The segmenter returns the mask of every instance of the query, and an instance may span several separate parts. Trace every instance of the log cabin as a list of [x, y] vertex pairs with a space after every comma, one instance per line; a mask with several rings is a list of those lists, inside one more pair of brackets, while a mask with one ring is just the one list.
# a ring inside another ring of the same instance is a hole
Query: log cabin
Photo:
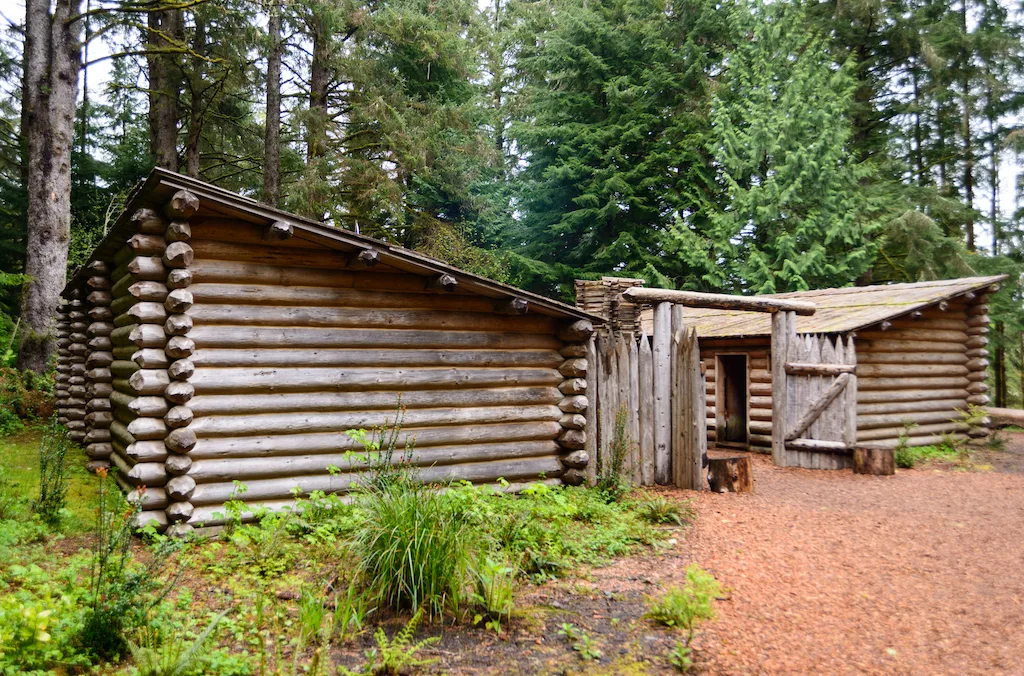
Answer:
[[[911, 446], [939, 443], [947, 433], [961, 438], [986, 436], [985, 425], [970, 427], [962, 424], [960, 411], [987, 403], [988, 298], [1005, 276], [991, 276], [948, 280], [816, 290], [754, 297], [812, 302], [816, 310], [807, 316], [796, 316], [796, 334], [809, 344], [824, 345], [835, 361], [850, 365], [849, 372], [855, 375], [856, 444], [893, 448], [904, 435]], [[682, 310], [686, 323], [697, 330], [706, 382], [706, 415], [709, 442], [719, 446], [771, 452], [773, 435], [773, 411], [772, 316], [728, 309], [687, 307]], [[648, 308], [640, 312], [643, 330], [651, 331], [653, 311]], [[820, 468], [849, 467], [849, 457], [837, 454], [834, 462]]]
[[59, 419], [85, 447], [91, 469], [111, 467], [125, 492], [142, 502], [140, 521], [182, 533], [224, 523], [224, 502], [238, 499], [255, 508], [284, 509], [312, 491], [343, 492], [355, 483], [371, 458], [346, 431], [402, 424], [397, 444], [424, 481], [463, 479], [481, 483], [563, 482], [576, 485], [586, 479], [587, 343], [600, 316], [465, 272], [417, 252], [289, 214], [191, 178], [158, 169], [130, 196], [125, 211], [64, 289], [58, 320], [57, 406]]

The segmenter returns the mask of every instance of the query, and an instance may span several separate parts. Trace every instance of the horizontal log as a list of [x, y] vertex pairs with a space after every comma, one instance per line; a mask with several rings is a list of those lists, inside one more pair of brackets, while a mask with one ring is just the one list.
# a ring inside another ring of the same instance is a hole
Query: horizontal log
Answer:
[[[499, 479], [515, 481], [543, 476], [550, 478], [560, 476], [563, 470], [557, 456], [546, 456], [538, 458], [529, 458], [425, 467], [416, 472], [417, 479], [426, 482], [444, 482], [454, 479], [464, 479], [470, 481], [495, 481]], [[338, 473], [333, 475], [323, 474], [247, 481], [244, 496], [245, 500], [258, 500], [279, 499], [293, 496], [297, 493], [304, 496], [313, 491], [344, 492], [361, 480], [357, 473]], [[201, 485], [181, 496], [196, 505], [222, 504], [227, 500], [239, 497], [236, 486], [232, 483], [212, 483]], [[174, 478], [168, 485], [168, 493], [173, 499], [177, 498], [171, 484], [178, 480], [191, 478], [187, 476]]]
[[913, 340], [890, 340], [862, 341], [858, 339], [857, 344], [857, 350], [858, 354], [873, 352], [957, 352], [961, 353], [966, 349], [963, 342], [948, 342]]
[[[395, 411], [381, 410], [364, 412], [274, 413], [240, 416], [236, 415], [203, 417], [195, 419], [191, 427], [196, 434], [205, 438], [258, 434], [286, 434], [324, 432], [352, 429], [368, 429], [384, 425], [395, 420]], [[563, 413], [556, 405], [487, 407], [440, 409], [408, 409], [403, 416], [403, 425], [413, 427], [540, 421], [558, 421]]]
[[963, 398], [966, 388], [955, 387], [953, 388], [935, 389], [931, 388], [914, 390], [915, 389], [901, 390], [885, 389], [871, 392], [858, 390], [858, 404], [906, 402], [940, 400], [945, 399], [949, 400]]
[[960, 414], [951, 407], [945, 410], [926, 412], [913, 412], [894, 414], [858, 415], [858, 430], [885, 429], [900, 427], [908, 422], [921, 425], [950, 422], [957, 418]]
[[756, 420], [752, 418], [748, 424], [749, 429], [747, 430], [751, 433], [758, 434], [770, 435], [772, 430], [770, 418], [767, 420]]
[[988, 327], [990, 323], [990, 320], [987, 315], [969, 316], [966, 322], [966, 326], [971, 327], [976, 327], [983, 326]]
[[586, 392], [588, 385], [587, 380], [582, 378], [571, 378], [564, 381], [558, 385], [558, 388], [561, 393], [566, 395], [583, 394]]
[[169, 289], [181, 289], [189, 287], [192, 283], [193, 279], [193, 273], [191, 269], [182, 269], [172, 269], [168, 274], [166, 284]]
[[162, 234], [166, 226], [166, 220], [157, 212], [152, 209], [146, 208], [141, 208], [132, 214], [131, 220], [141, 233], [156, 234]]
[[120, 450], [125, 457], [131, 459], [136, 462], [164, 462], [169, 454], [166, 446], [162, 440], [153, 440], [149, 441], [138, 441], [126, 446], [119, 444]]
[[162, 397], [155, 396], [147, 397], [137, 397], [120, 392], [115, 392], [110, 395], [111, 401], [115, 406], [129, 411], [137, 416], [154, 417], [163, 417], [169, 409], [166, 400]]
[[967, 370], [974, 371], [982, 371], [986, 369], [989, 365], [989, 361], [984, 358], [976, 358], [969, 360], [965, 366]]
[[981, 358], [987, 358], [989, 354], [988, 348], [975, 348], [969, 349], [963, 354], [970, 360]]
[[109, 411], [90, 411], [85, 418], [87, 425], [96, 429], [107, 429], [113, 421], [113, 414]]
[[115, 446], [119, 445], [125, 449], [136, 441], [134, 437], [129, 433], [126, 426], [118, 421], [115, 420], [110, 427], [110, 431], [111, 439], [115, 442]]
[[86, 359], [86, 367], [88, 368], [109, 367], [114, 361], [114, 354], [106, 351], [94, 351], [89, 354]]
[[168, 242], [188, 242], [192, 237], [192, 230], [190, 224], [185, 221], [180, 220], [169, 222], [164, 234], [164, 239]]
[[114, 316], [110, 307], [105, 307], [95, 306], [90, 308], [88, 312], [89, 318], [94, 321], [111, 322]]
[[974, 394], [967, 397], [966, 402], [967, 404], [979, 406], [985, 406], [990, 402], [990, 398], [984, 394]]
[[423, 310], [402, 310], [297, 306], [282, 306], [216, 305], [197, 303], [187, 313], [197, 325], [221, 325], [362, 328], [445, 330], [462, 331], [495, 331], [507, 333], [553, 333], [554, 319], [541, 315], [530, 315], [514, 317], [501, 316], [493, 314]]
[[170, 314], [163, 326], [164, 331], [167, 336], [181, 336], [187, 334], [193, 327], [193, 318], [187, 314]]
[[967, 328], [966, 333], [969, 336], [985, 336], [990, 333], [990, 328], [986, 325], [982, 326], [976, 326]]
[[126, 275], [130, 276], [133, 281], [162, 281], [166, 279], [167, 273], [167, 269], [160, 257], [142, 256], [137, 256], [127, 263], [126, 265], [115, 270], [114, 276], [119, 277]]
[[[195, 350], [195, 342], [190, 338], [186, 336], [173, 336], [168, 339], [164, 351], [167, 356], [174, 359], [184, 358], [192, 356]], [[223, 366], [232, 365], [245, 365], [243, 364], [215, 364], [212, 362], [206, 362], [210, 365], [219, 365]], [[296, 354], [308, 353], [310, 350], [297, 350]], [[246, 354], [246, 351], [237, 351], [241, 354]], [[282, 364], [267, 364], [270, 365], [284, 365]]]
[[988, 375], [986, 370], [970, 371], [966, 377], [969, 382], [982, 382], [988, 379]]
[[139, 368], [152, 369], [166, 368], [170, 361], [165, 351], [158, 348], [144, 348], [134, 352], [131, 357], [132, 362], [136, 364]]
[[568, 378], [583, 378], [587, 376], [588, 364], [586, 358], [574, 358], [566, 360], [558, 367], [559, 373]]
[[107, 443], [111, 441], [111, 435], [109, 429], [99, 428], [88, 429], [87, 427], [84, 437], [80, 440], [82, 444], [89, 445], [99, 443]]
[[88, 350], [97, 351], [111, 351], [113, 347], [113, 343], [109, 337], [96, 337], [89, 340], [87, 344]]
[[669, 302], [689, 307], [752, 311], [753, 312], [794, 312], [799, 315], [809, 316], [814, 314], [816, 306], [812, 302], [754, 296], [745, 297], [722, 294], [716, 294], [637, 287], [633, 287], [623, 291], [622, 295], [627, 299], [635, 302], [652, 303]]
[[299, 328], [287, 329], [263, 327], [219, 326], [197, 326], [188, 333], [200, 348], [222, 347], [259, 348], [283, 347], [288, 348], [348, 348], [365, 347], [377, 349], [405, 348], [558, 349], [561, 345], [553, 335], [462, 331], [433, 331]]
[[794, 439], [785, 441], [786, 448], [789, 450], [817, 452], [822, 453], [847, 453], [851, 452], [844, 442], [808, 439]]
[[190, 401], [195, 393], [195, 389], [191, 383], [178, 381], [174, 381], [168, 385], [163, 394], [166, 399], [176, 404], [184, 404]]
[[142, 395], [158, 395], [163, 393], [170, 381], [166, 370], [152, 369], [141, 369], [132, 374], [128, 380], [129, 385], [133, 392]]
[[110, 443], [93, 443], [86, 446], [85, 451], [88, 458], [95, 460], [100, 460], [109, 458], [112, 452], [112, 447]]
[[[927, 435], [909, 438], [906, 442], [895, 436], [870, 441], [872, 446], [884, 448], [895, 448], [902, 443], [906, 443], [911, 447], [932, 445], [936, 445], [942, 443], [946, 440], [947, 435], [939, 434], [927, 434]], [[950, 435], [954, 440], [963, 440], [967, 439], [966, 434], [959, 433], [955, 433]]]
[[131, 326], [120, 327], [111, 334], [111, 340], [114, 345], [121, 346], [133, 345], [138, 348], [151, 347], [163, 348], [166, 343], [167, 337], [161, 325], [151, 324], [139, 324]]
[[[201, 438], [189, 455], [195, 460], [210, 458], [286, 456], [363, 450], [363, 445], [339, 430], [328, 433], [212, 438]], [[468, 426], [436, 427], [421, 428], [403, 427], [396, 438], [397, 448], [403, 449], [410, 445], [416, 449], [437, 446], [456, 446], [497, 442], [530, 441], [552, 441], [564, 430], [556, 421], [540, 422], [532, 421], [524, 423], [483, 424]], [[165, 452], [165, 448], [143, 447], [140, 441], [136, 453], [152, 453], [154, 458]]]
[[125, 379], [129, 378], [135, 373], [140, 370], [139, 365], [132, 361], [126, 361], [118, 360], [111, 363], [110, 370], [113, 375], [118, 378]]
[[[190, 360], [199, 367], [346, 366], [376, 366], [380, 367], [403, 366], [475, 366], [482, 367], [513, 366], [558, 368], [564, 361], [554, 350], [526, 350], [502, 351], [426, 349], [418, 350], [348, 349], [290, 349], [286, 348], [270, 349], [226, 349], [209, 348], [196, 350]], [[167, 351], [171, 350], [175, 337], [168, 342]], [[177, 350], [183, 358], [185, 350]]]
[[[168, 480], [168, 476], [164, 468], [163, 463], [137, 463], [127, 472], [126, 477], [129, 484], [136, 486], [163, 486]], [[113, 454], [115, 458], [120, 456]]]
[[139, 302], [132, 305], [124, 314], [116, 316], [114, 320], [114, 325], [120, 327], [135, 324], [161, 324], [167, 319], [167, 313], [162, 304], [154, 302]]
[[932, 436], [955, 432], [966, 432], [968, 426], [951, 422], [921, 425], [906, 431], [902, 425], [896, 427], [866, 430], [858, 430], [857, 443], [886, 439], [894, 439], [906, 434], [911, 438], [925, 436]]
[[797, 363], [791, 362], [785, 363], [785, 370], [788, 375], [801, 376], [837, 376], [843, 374], [849, 374], [854, 372], [856, 367], [852, 365], [842, 364]]
[[194, 449], [198, 441], [196, 431], [190, 427], [184, 427], [175, 429], [170, 431], [164, 441], [165, 444], [170, 451], [177, 453], [187, 453]]
[[937, 353], [919, 352], [873, 353], [857, 353], [858, 367], [863, 364], [966, 364], [969, 358], [963, 353]]
[[86, 284], [89, 288], [94, 290], [109, 291], [112, 285], [112, 283], [108, 275], [94, 275], [87, 278]]
[[966, 409], [965, 393], [961, 393], [959, 397], [948, 399], [927, 399], [919, 401], [872, 403], [858, 403], [857, 410], [858, 415], [914, 413], [941, 411], [952, 411], [957, 408]]
[[965, 388], [969, 381], [967, 377], [939, 377], [935, 378], [921, 377], [889, 378], [876, 378], [858, 377], [858, 391], [893, 390], [905, 389], [909, 390]]
[[168, 269], [181, 268], [188, 268], [194, 260], [195, 254], [193, 247], [189, 244], [182, 241], [177, 241], [168, 245], [162, 256], [163, 263]]
[[585, 429], [586, 423], [586, 417], [580, 414], [564, 414], [559, 419], [559, 425], [567, 429], [573, 429], [580, 430]]
[[966, 391], [971, 394], [986, 393], [989, 389], [987, 383], [981, 381], [977, 382], [973, 382], [967, 386]]
[[564, 378], [553, 369], [520, 368], [489, 369], [485, 368], [428, 368], [410, 369], [354, 368], [297, 368], [287, 369], [265, 368], [221, 368], [199, 367], [190, 380], [197, 394], [277, 392], [376, 390], [387, 389], [396, 390], [474, 387], [504, 387], [540, 385], [557, 386]]
[[989, 343], [989, 339], [984, 336], [971, 336], [966, 341], [966, 347], [969, 349], [981, 348], [986, 347]]
[[112, 299], [111, 293], [108, 291], [101, 291], [97, 290], [90, 293], [87, 298], [88, 302], [93, 306], [102, 307], [109, 307], [111, 303]]
[[[199, 484], [239, 480], [268, 479], [291, 476], [308, 476], [327, 472], [330, 466], [344, 472], [358, 472], [367, 468], [369, 459], [365, 453], [347, 453], [269, 457], [193, 460], [189, 475]], [[549, 456], [556, 456], [561, 448], [554, 442], [549, 440], [453, 446], [443, 446], [411, 450], [410, 454], [400, 456], [414, 467], [427, 467], [451, 464]]]
[[526, 388], [474, 389], [458, 390], [416, 390], [403, 393], [383, 391], [328, 393], [260, 394], [243, 397], [232, 395], [199, 395], [190, 401], [189, 406], [196, 416], [231, 414], [235, 415], [267, 413], [356, 410], [386, 410], [393, 413], [397, 408], [400, 396], [402, 406], [407, 409], [424, 408], [457, 408], [475, 406], [516, 406], [558, 404], [563, 397], [557, 389], [549, 387]]
[[584, 357], [587, 356], [587, 349], [586, 345], [580, 344], [567, 344], [558, 351], [560, 355], [566, 358]]
[[561, 411], [568, 413], [583, 413], [587, 410], [589, 403], [587, 397], [582, 395], [575, 395], [563, 398], [558, 405]]
[[886, 331], [859, 331], [856, 338], [858, 343], [863, 340], [882, 342], [892, 340], [904, 340], [924, 342], [951, 342], [962, 343], [966, 341], [968, 337], [965, 331], [966, 327], [960, 330], [942, 330], [931, 326], [925, 327], [919, 323], [912, 328], [900, 329], [893, 328]]
[[168, 293], [163, 305], [168, 313], [183, 313], [189, 310], [194, 304], [194, 299], [192, 294], [189, 290], [183, 289], [176, 289]]
[[160, 418], [156, 418], [138, 417], [126, 426], [127, 431], [137, 440], [155, 440], [164, 439], [167, 435], [169, 431], [165, 422]]
[[857, 375], [862, 378], [879, 377], [912, 377], [916, 376], [935, 377], [958, 377], [965, 376], [969, 370], [968, 365], [948, 364], [861, 364], [857, 365]]
[[321, 247], [302, 248], [252, 243], [239, 243], [202, 239], [196, 232], [190, 243], [197, 259], [216, 261], [226, 261], [278, 267], [302, 267], [312, 269], [320, 268], [334, 270], [347, 268], [352, 258], [346, 253]]
[[145, 256], [162, 256], [168, 244], [161, 235], [137, 234], [128, 239], [128, 246], [136, 255]]
[[966, 313], [970, 317], [987, 316], [989, 311], [989, 306], [986, 304], [974, 304], [967, 307]]

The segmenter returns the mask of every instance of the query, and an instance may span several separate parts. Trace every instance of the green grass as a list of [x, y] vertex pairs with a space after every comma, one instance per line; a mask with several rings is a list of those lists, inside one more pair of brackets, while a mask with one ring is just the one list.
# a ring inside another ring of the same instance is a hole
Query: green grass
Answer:
[[947, 462], [955, 462], [961, 459], [957, 449], [945, 444], [920, 446], [897, 449], [896, 458], [897, 466], [903, 468], [911, 468], [930, 461]]
[[[43, 433], [42, 428], [32, 428], [16, 434], [0, 438], [0, 466], [16, 485], [16, 490], [29, 501], [38, 496], [39, 480], [39, 448]], [[98, 479], [84, 468], [88, 460], [80, 446], [75, 445], [67, 457], [70, 481], [67, 499], [71, 515], [65, 527], [65, 532], [72, 533], [85, 531], [93, 524], [97, 507]]]

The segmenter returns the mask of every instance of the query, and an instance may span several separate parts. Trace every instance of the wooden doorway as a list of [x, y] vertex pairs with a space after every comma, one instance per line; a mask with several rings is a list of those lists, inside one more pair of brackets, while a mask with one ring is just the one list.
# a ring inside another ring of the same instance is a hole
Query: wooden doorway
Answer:
[[748, 359], [746, 354], [718, 354], [716, 358], [716, 443], [720, 445], [746, 448], [749, 442], [748, 419], [749, 397], [749, 382]]

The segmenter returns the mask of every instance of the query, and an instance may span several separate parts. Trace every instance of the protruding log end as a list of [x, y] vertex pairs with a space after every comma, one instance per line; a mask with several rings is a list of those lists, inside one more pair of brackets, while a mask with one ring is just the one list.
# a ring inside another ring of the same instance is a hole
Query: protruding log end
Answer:
[[171, 431], [167, 436], [165, 440], [165, 444], [169, 450], [181, 454], [185, 454], [191, 451], [196, 445], [198, 440], [194, 431], [188, 427], [183, 427]]
[[563, 428], [570, 429], [581, 430], [585, 428], [586, 424], [586, 418], [581, 414], [565, 414], [560, 418], [559, 423]]
[[559, 368], [559, 372], [564, 376], [568, 378], [581, 378], [586, 376], [588, 368], [588, 361], [584, 358], [573, 358], [565, 361]]
[[178, 268], [170, 271], [167, 276], [166, 285], [169, 289], [178, 289], [185, 288], [191, 285], [194, 276], [190, 270]]
[[516, 297], [508, 300], [497, 302], [495, 310], [497, 313], [509, 315], [523, 315], [527, 313], [529, 309], [529, 302], [524, 298]]
[[188, 455], [180, 454], [171, 454], [165, 460], [164, 464], [166, 472], [173, 476], [183, 476], [188, 473], [192, 465], [192, 460]]
[[169, 316], [164, 324], [164, 332], [169, 336], [179, 336], [187, 334], [193, 328], [193, 321], [190, 315], [184, 314], [173, 314]]
[[561, 463], [566, 467], [572, 469], [584, 469], [590, 464], [590, 457], [586, 450], [576, 450], [560, 457]]
[[445, 273], [431, 279], [427, 284], [427, 289], [430, 290], [448, 292], [454, 292], [458, 287], [458, 280], [452, 275]]
[[368, 248], [361, 251], [357, 256], [357, 260], [360, 265], [365, 268], [372, 268], [378, 264], [380, 255], [378, 250], [372, 248]]
[[105, 460], [92, 460], [86, 463], [85, 467], [88, 472], [95, 473], [101, 469], [109, 469], [110, 465], [109, 461]]
[[146, 208], [140, 208], [132, 215], [131, 220], [139, 232], [147, 234], [162, 234], [166, 228], [166, 223], [165, 219], [152, 209]]
[[572, 378], [563, 381], [559, 384], [558, 388], [561, 393], [565, 395], [573, 395], [582, 394], [586, 392], [588, 385], [587, 381], [582, 378]]
[[194, 303], [194, 298], [191, 292], [184, 289], [176, 289], [169, 292], [164, 302], [164, 306], [167, 311], [171, 313], [183, 313], [190, 309]]
[[179, 359], [170, 364], [167, 370], [169, 377], [178, 381], [187, 381], [195, 373], [195, 366], [190, 360], [184, 359]]
[[194, 395], [194, 387], [190, 384], [186, 382], [176, 382], [169, 383], [163, 394], [166, 399], [176, 404], [186, 404]]
[[567, 429], [558, 437], [557, 441], [559, 445], [568, 450], [578, 450], [584, 448], [586, 441], [586, 433], [581, 430], [571, 429]]
[[570, 413], [583, 413], [587, 410], [588, 404], [588, 400], [586, 396], [580, 395], [576, 395], [563, 398], [559, 403], [559, 407], [563, 412]]
[[262, 239], [265, 241], [272, 242], [281, 241], [289, 239], [294, 235], [294, 227], [291, 223], [284, 221], [276, 221], [265, 228]]
[[178, 190], [172, 197], [165, 207], [165, 212], [167, 216], [173, 220], [178, 220], [187, 219], [193, 215], [198, 211], [200, 204], [199, 197], [187, 190]]
[[188, 426], [192, 421], [194, 417], [193, 411], [186, 406], [181, 405], [177, 405], [168, 410], [163, 419], [169, 428], [175, 429]]
[[166, 508], [165, 512], [169, 521], [176, 524], [186, 521], [191, 518], [194, 508], [192, 504], [186, 501], [181, 502], [176, 502], [172, 503]]
[[190, 245], [181, 241], [169, 244], [163, 254], [163, 262], [166, 267], [174, 269], [186, 268], [190, 266], [194, 259], [194, 252]]
[[583, 344], [567, 344], [558, 351], [560, 355], [566, 358], [578, 358], [587, 356], [587, 347]]
[[167, 227], [164, 238], [167, 243], [180, 242], [187, 242], [191, 240], [192, 235], [190, 225], [184, 221], [172, 221]]
[[174, 336], [169, 339], [165, 347], [165, 351], [168, 356], [175, 359], [180, 359], [189, 357], [194, 353], [195, 347], [194, 341], [186, 336]]
[[584, 484], [587, 480], [587, 476], [585, 471], [577, 469], [567, 469], [562, 475], [562, 480], [565, 485], [572, 486], [579, 486]]
[[113, 268], [110, 263], [100, 260], [95, 260], [90, 262], [86, 265], [86, 269], [90, 272], [103, 278], [107, 276], [112, 272]]
[[589, 339], [594, 332], [593, 324], [588, 320], [582, 319], [574, 322], [560, 329], [557, 335], [561, 340], [572, 343], [576, 343], [583, 342]]
[[169, 499], [175, 501], [187, 501], [192, 495], [196, 487], [196, 481], [190, 477], [186, 475], [172, 478], [167, 484], [165, 489]]
[[193, 526], [186, 523], [176, 523], [168, 527], [165, 533], [166, 535], [173, 538], [187, 538], [194, 530]]

